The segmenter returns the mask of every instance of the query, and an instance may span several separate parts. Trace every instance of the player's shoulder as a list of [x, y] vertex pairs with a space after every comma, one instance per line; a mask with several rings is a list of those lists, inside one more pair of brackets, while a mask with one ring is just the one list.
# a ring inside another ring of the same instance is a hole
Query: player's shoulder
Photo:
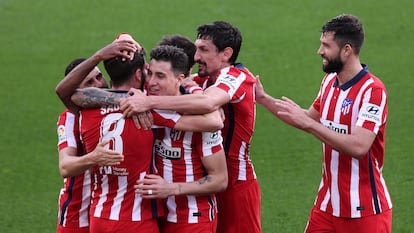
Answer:
[[74, 114], [67, 109], [66, 109], [60, 113], [58, 119], [58, 124], [65, 123], [63, 122], [70, 121], [74, 121], [78, 119], [77, 117], [78, 116]]

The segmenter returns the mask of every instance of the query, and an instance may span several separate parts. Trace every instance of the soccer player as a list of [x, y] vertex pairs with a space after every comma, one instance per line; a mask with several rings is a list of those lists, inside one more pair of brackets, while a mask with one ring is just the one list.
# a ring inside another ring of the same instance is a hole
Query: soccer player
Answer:
[[[94, 147], [100, 141], [110, 141], [109, 147], [123, 154], [125, 158], [118, 166], [101, 166], [95, 168], [95, 180], [91, 210], [91, 232], [129, 232], [133, 231], [146, 232], [159, 232], [155, 218], [158, 215], [152, 200], [142, 200], [141, 196], [134, 192], [133, 186], [137, 180], [152, 172], [152, 153], [153, 135], [150, 130], [136, 129], [132, 120], [123, 118], [118, 106], [111, 105], [106, 107], [91, 109], [82, 109], [80, 120], [81, 135], [87, 151]], [[141, 88], [145, 75], [144, 68], [145, 62], [143, 48], [137, 50], [136, 46], [126, 41], [116, 41], [100, 50], [70, 73], [65, 79], [82, 80], [78, 77], [84, 75], [100, 62], [104, 60], [105, 68], [110, 76], [113, 90], [127, 90], [132, 87]], [[198, 119], [199, 125], [218, 129], [222, 127], [221, 117], [217, 117], [219, 124], [208, 124], [210, 118], [193, 116], [185, 118], [175, 114], [153, 112], [154, 120], [158, 124], [172, 128], [179, 125], [183, 129], [187, 129]], [[127, 50], [134, 54], [123, 53]], [[64, 81], [62, 83], [69, 83]]]
[[193, 41], [192, 41], [188, 38], [182, 35], [174, 34], [176, 35], [168, 35], [164, 36], [158, 44], [159, 45], [169, 45], [177, 47], [183, 50], [183, 52], [187, 55], [188, 61], [187, 71], [185, 74], [185, 78], [189, 77], [191, 75], [192, 69], [195, 63], [194, 58], [195, 53], [196, 51], [196, 47]]
[[[89, 169], [93, 164], [101, 164], [110, 165], [119, 163], [122, 159], [122, 155], [117, 152], [105, 149], [103, 144], [99, 144], [92, 152], [85, 155], [84, 146], [80, 143], [77, 114], [72, 113], [67, 109], [60, 114], [57, 124], [59, 159], [59, 171], [64, 178], [64, 185], [60, 191], [59, 200], [59, 205], [57, 233], [83, 232], [85, 233], [89, 232], [89, 213], [91, 190], [91, 177]], [[104, 88], [108, 86], [98, 67], [95, 67], [80, 84], [79, 88], [93, 87]], [[65, 68], [65, 76], [75, 67], [86, 59], [79, 58], [74, 60]], [[115, 160], [104, 161], [108, 155]]]
[[[217, 207], [214, 193], [223, 191], [227, 186], [228, 179], [225, 155], [223, 150], [221, 132], [203, 132], [181, 131], [168, 128], [159, 128], [156, 133], [156, 138], [154, 147], [156, 166], [159, 175], [149, 175], [138, 182], [137, 191], [146, 198], [165, 198], [165, 204], [168, 210], [166, 217], [161, 220], [161, 232], [167, 233], [180, 232], [208, 232], [215, 233], [217, 224]], [[189, 69], [187, 65], [187, 56], [181, 49], [168, 45], [163, 45], [152, 49], [147, 80], [147, 90], [149, 95], [161, 95], [174, 96], [181, 95], [180, 90], [181, 83]]]
[[259, 82], [257, 88], [257, 101], [282, 120], [295, 127], [311, 134], [318, 138], [323, 144], [323, 168], [322, 177], [317, 196], [308, 221], [305, 232], [338, 232], [369, 233], [391, 232], [392, 212], [392, 205], [390, 196], [382, 174], [384, 158], [386, 122], [388, 113], [386, 88], [382, 82], [368, 70], [367, 66], [360, 63], [359, 55], [364, 39], [364, 29], [358, 18], [348, 14], [343, 14], [331, 19], [323, 25], [320, 40], [321, 44], [317, 52], [322, 58], [322, 69], [326, 74], [322, 81], [318, 95], [311, 106], [306, 110], [301, 109], [296, 103], [285, 97], [280, 100], [275, 99], [265, 93]]
[[[94, 169], [95, 180], [91, 208], [91, 232], [142, 232], [155, 233], [159, 232], [156, 220], [158, 213], [157, 206], [149, 200], [142, 200], [140, 195], [135, 194], [133, 186], [137, 180], [152, 172], [152, 148], [153, 138], [151, 130], [136, 129], [132, 119], [123, 119], [118, 106], [110, 105], [105, 107], [80, 110], [80, 130], [83, 142], [87, 151], [88, 151], [101, 141], [110, 141], [109, 148], [115, 150], [124, 155], [124, 161], [115, 166], [99, 166]], [[127, 90], [131, 87], [141, 88], [144, 77], [145, 54], [143, 49], [136, 51], [133, 58], [122, 61], [120, 52], [125, 49], [117, 48], [122, 42], [111, 44], [97, 52], [85, 62], [86, 66], [79, 66], [79, 69], [87, 70], [102, 61], [111, 79], [112, 90], [120, 91]], [[114, 53], [119, 53], [114, 57], [110, 58]], [[173, 119], [170, 124], [174, 124]]]
[[131, 90], [134, 95], [122, 100], [121, 107], [125, 116], [131, 116], [149, 109], [169, 109], [187, 113], [201, 113], [210, 112], [223, 106], [226, 118], [222, 132], [228, 170], [229, 182], [226, 191], [217, 195], [218, 207], [219, 207], [217, 232], [221, 233], [244, 232], [261, 232], [260, 215], [260, 189], [249, 153], [250, 144], [254, 128], [255, 116], [255, 103], [254, 88], [256, 80], [248, 71], [233, 67], [240, 50], [242, 39], [240, 31], [229, 23], [221, 21], [199, 26], [197, 32], [195, 61], [198, 65], [198, 75], [204, 74], [214, 78], [215, 82], [201, 94], [193, 95], [169, 96], [146, 96], [137, 90]]

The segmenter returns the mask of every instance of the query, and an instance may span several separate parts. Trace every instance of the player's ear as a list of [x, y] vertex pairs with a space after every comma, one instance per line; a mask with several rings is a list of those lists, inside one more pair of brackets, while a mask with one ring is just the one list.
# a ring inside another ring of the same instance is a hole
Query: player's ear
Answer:
[[346, 56], [348, 56], [352, 54], [353, 53], [353, 49], [351, 45], [349, 44], [345, 44], [343, 48], [344, 54]]
[[222, 59], [226, 61], [224, 62], [229, 62], [230, 59], [233, 54], [233, 49], [230, 47], [226, 47], [223, 51], [223, 58], [225, 59]]
[[135, 72], [134, 77], [137, 81], [141, 81], [142, 77], [142, 74], [141, 69], [137, 69]]
[[185, 74], [179, 74], [181, 75], [177, 76], [177, 85], [178, 87], [181, 86], [182, 83], [185, 77]]

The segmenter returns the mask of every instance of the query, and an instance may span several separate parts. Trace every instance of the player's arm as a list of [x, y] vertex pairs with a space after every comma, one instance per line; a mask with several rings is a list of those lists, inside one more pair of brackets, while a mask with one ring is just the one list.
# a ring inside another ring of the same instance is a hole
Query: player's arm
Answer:
[[103, 146], [109, 142], [105, 142], [103, 143], [99, 143], [95, 149], [91, 152], [81, 156], [79, 156], [76, 148], [72, 147], [66, 147], [59, 150], [59, 170], [62, 177], [69, 177], [78, 175], [92, 167], [93, 165], [108, 166], [112, 166], [117, 165], [123, 160], [124, 156], [117, 152], [112, 150], [107, 149]]
[[77, 114], [80, 108], [71, 100], [71, 96], [79, 86], [84, 79], [93, 69], [100, 61], [95, 57], [94, 59], [90, 58], [86, 60], [73, 69], [71, 72], [66, 75], [64, 79], [60, 81], [56, 87], [56, 92], [58, 96], [66, 107], [68, 108], [71, 113]]
[[124, 113], [124, 116], [129, 117], [137, 113], [149, 110], [150, 109], [161, 109], [172, 110], [188, 114], [202, 114], [211, 112], [216, 110], [224, 104], [230, 102], [230, 96], [226, 92], [219, 88], [214, 86], [211, 86], [205, 90], [203, 94], [174, 96], [146, 96], [138, 90], [134, 89], [130, 91], [133, 95], [120, 101], [121, 105], [121, 109]]
[[205, 195], [205, 194], [222, 192], [226, 189], [228, 182], [228, 176], [225, 155], [223, 150], [206, 157], [202, 157], [202, 163], [206, 170], [207, 174], [206, 176], [194, 182], [179, 182], [169, 183], [164, 180], [161, 176], [152, 174], [148, 175], [143, 179], [138, 181], [136, 187], [136, 192], [140, 194], [145, 198], [165, 198], [174, 195]]
[[206, 132], [213, 132], [222, 129], [224, 126], [224, 114], [223, 114], [221, 109], [216, 110], [210, 113], [199, 115], [182, 115], [173, 128], [182, 131]]
[[184, 195], [188, 194], [195, 195], [201, 195], [211, 193], [216, 193], [224, 191], [227, 187], [228, 181], [228, 177], [226, 161], [224, 150], [220, 150], [220, 151], [211, 155], [206, 157], [202, 157], [202, 161], [203, 165], [206, 170], [207, 175], [195, 182], [189, 183], [177, 183], [175, 188], [174, 195]]
[[88, 87], [90, 88], [77, 89], [75, 93], [72, 95], [71, 100], [77, 105], [83, 108], [92, 108], [110, 105], [115, 105], [119, 104], [119, 99], [128, 97], [128, 93], [112, 92], [113, 91], [92, 87]]
[[66, 75], [64, 79], [60, 81], [56, 88], [56, 92], [59, 97], [68, 109], [73, 113], [77, 114], [79, 109], [73, 101], [72, 103], [71, 97], [75, 91], [84, 79], [101, 61], [114, 57], [121, 56], [119, 57], [129, 58], [129, 54], [123, 53], [123, 51], [128, 51], [135, 52], [137, 49], [135, 44], [131, 42], [127, 41], [117, 41], [119, 42], [114, 42], [99, 50], [96, 53], [73, 69], [70, 73]]
[[313, 134], [318, 139], [341, 153], [351, 156], [357, 159], [361, 159], [365, 155], [366, 155], [372, 144], [376, 136], [374, 132], [364, 128], [356, 126], [351, 134], [342, 134], [335, 131], [329, 129], [325, 126], [318, 122], [312, 121], [309, 125], [305, 126], [304, 130], [309, 133]]
[[266, 92], [265, 91], [263, 86], [258, 76], [256, 76], [256, 80], [255, 91], [256, 102], [260, 104], [264, 107], [270, 112], [274, 115], [278, 117], [277, 112], [280, 110], [275, 103], [276, 103], [277, 99], [273, 97]]
[[314, 135], [317, 138], [339, 152], [353, 157], [359, 159], [363, 157], [369, 150], [376, 136], [375, 133], [367, 129], [357, 126], [353, 129], [352, 134], [342, 134], [327, 128], [327, 127], [320, 123], [317, 112], [311, 105], [308, 111], [304, 111], [296, 104], [291, 100], [285, 97], [283, 99], [276, 102], [277, 107], [281, 109], [277, 113], [278, 117], [290, 125], [297, 128]]
[[[71, 97], [72, 101], [78, 106], [85, 108], [92, 108], [105, 106], [112, 105], [119, 105], [119, 99], [125, 98], [130, 95], [127, 93], [119, 92], [115, 92], [110, 90], [92, 87], [89, 88], [77, 89], [75, 93]], [[133, 116], [132, 117], [137, 128], [150, 129], [152, 124], [153, 124], [153, 120], [152, 116], [150, 112], [144, 112]]]

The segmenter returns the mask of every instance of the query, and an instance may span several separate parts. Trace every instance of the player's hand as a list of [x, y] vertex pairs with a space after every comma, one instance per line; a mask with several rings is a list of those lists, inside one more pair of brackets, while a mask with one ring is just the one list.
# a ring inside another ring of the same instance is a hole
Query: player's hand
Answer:
[[94, 55], [95, 58], [100, 61], [108, 60], [108, 59], [116, 57], [121, 57], [125, 59], [131, 59], [131, 56], [136, 52], [138, 48], [137, 48], [136, 44], [130, 41], [116, 41], [112, 43], [97, 51]]
[[[142, 50], [142, 46], [136, 41], [133, 38], [130, 34], [126, 33], [120, 33], [118, 35], [114, 41], [114, 42], [118, 42], [125, 41], [132, 43], [136, 45], [137, 51], [141, 51]], [[130, 60], [133, 60], [134, 56], [134, 52], [129, 51], [127, 50], [122, 51], [123, 55], [122, 61], [125, 61], [128, 56]]]
[[190, 94], [203, 93], [203, 91], [201, 87], [193, 80], [193, 76], [189, 76], [191, 77], [186, 77], [186, 78], [182, 80], [181, 86], [185, 89], [186, 93]]
[[167, 197], [175, 194], [176, 188], [177, 186], [174, 184], [166, 182], [161, 176], [153, 174], [147, 174], [144, 178], [137, 181], [136, 185], [134, 185], [135, 191], [135, 192], [139, 194], [144, 198], [148, 199], [157, 198], [167, 198]]
[[113, 166], [118, 165], [124, 160], [124, 156], [118, 152], [113, 150], [107, 149], [105, 146], [110, 142], [108, 141], [103, 141], [105, 142], [98, 143], [98, 144], [94, 150], [90, 154], [90, 158], [93, 162], [93, 163], [98, 165], [101, 166]]
[[125, 118], [132, 117], [132, 116], [149, 110], [149, 104], [145, 94], [141, 92], [141, 91], [137, 89], [131, 88], [129, 92], [130, 96], [126, 98], [121, 99], [120, 102], [120, 108], [123, 112], [124, 119]]
[[276, 114], [283, 121], [290, 125], [299, 129], [303, 129], [307, 128], [308, 124], [314, 121], [312, 118], [310, 118], [302, 108], [292, 100], [288, 98], [283, 96], [281, 99], [276, 99], [275, 104], [279, 110]]
[[260, 80], [260, 79], [259, 75], [256, 75], [256, 79], [255, 92], [255, 96], [256, 100], [260, 105], [261, 103], [261, 101], [265, 99], [266, 93], [262, 84]]
[[137, 128], [138, 129], [142, 128], [146, 130], [149, 129], [151, 129], [151, 127], [153, 124], [153, 116], [150, 110], [145, 112], [143, 112], [136, 115], [133, 115], [132, 118]]

